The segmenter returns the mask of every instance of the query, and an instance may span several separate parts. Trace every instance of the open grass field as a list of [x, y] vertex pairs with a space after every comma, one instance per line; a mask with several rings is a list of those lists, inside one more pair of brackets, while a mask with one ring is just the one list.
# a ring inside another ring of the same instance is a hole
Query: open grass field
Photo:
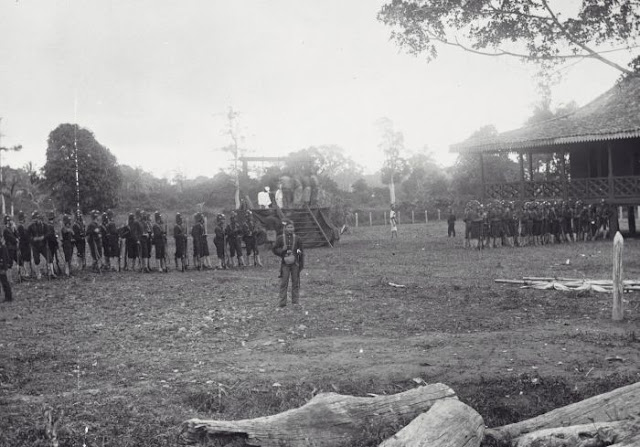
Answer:
[[[276, 310], [278, 265], [274, 255], [262, 252], [266, 267], [221, 271], [197, 271], [143, 274], [131, 272], [100, 274], [82, 272], [68, 280], [36, 281], [15, 285], [14, 303], [0, 303], [0, 446], [49, 446], [43, 408], [50, 407], [55, 418], [64, 412], [58, 431], [59, 446], [175, 446], [181, 422], [189, 418], [234, 419], [264, 416], [302, 405], [315, 394], [326, 391], [357, 395], [394, 393], [418, 386], [419, 381], [446, 383], [456, 390], [461, 400], [478, 410], [489, 427], [512, 422], [640, 380], [640, 293], [626, 294], [625, 322], [611, 322], [611, 294], [527, 290], [494, 282], [495, 278], [519, 279], [523, 276], [556, 276], [601, 279], [611, 278], [611, 241], [537, 247], [503, 248], [478, 251], [461, 249], [462, 239], [447, 239], [445, 222], [401, 226], [399, 240], [389, 240], [388, 227], [355, 228], [336, 247], [308, 250], [306, 268], [302, 274], [301, 306]], [[626, 240], [624, 255], [625, 279], [640, 279], [640, 241]], [[361, 446], [374, 446], [408, 420], [399, 422], [396, 428], [372, 428], [363, 434]]]

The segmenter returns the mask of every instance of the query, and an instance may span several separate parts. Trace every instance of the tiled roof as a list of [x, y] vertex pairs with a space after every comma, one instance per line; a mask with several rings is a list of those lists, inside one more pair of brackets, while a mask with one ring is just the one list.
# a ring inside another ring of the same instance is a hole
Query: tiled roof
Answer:
[[515, 151], [523, 149], [531, 149], [562, 144], [622, 139], [640, 137], [640, 77], [633, 77], [615, 86], [588, 104], [567, 115], [502, 133], [490, 138], [473, 138], [450, 146], [453, 153]]

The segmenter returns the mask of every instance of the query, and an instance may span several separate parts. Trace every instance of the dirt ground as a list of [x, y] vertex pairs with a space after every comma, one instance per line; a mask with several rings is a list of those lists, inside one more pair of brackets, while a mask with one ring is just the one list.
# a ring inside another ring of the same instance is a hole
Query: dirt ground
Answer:
[[[64, 411], [59, 437], [61, 445], [174, 445], [181, 421], [194, 417], [228, 419], [263, 416], [301, 405], [318, 392], [329, 391], [360, 395], [398, 392], [425, 383], [448, 383], [493, 426], [517, 420], [640, 379], [640, 293], [625, 294], [625, 321], [611, 322], [611, 294], [526, 290], [515, 285], [494, 283], [496, 278], [519, 279], [525, 276], [554, 276], [597, 279], [611, 278], [611, 241], [537, 247], [502, 248], [479, 251], [461, 249], [462, 238], [446, 238], [446, 222], [400, 226], [400, 239], [391, 241], [386, 227], [356, 228], [333, 248], [309, 249], [302, 277], [301, 305], [276, 309], [278, 263], [272, 254], [264, 253], [265, 267], [220, 271], [197, 271], [143, 274], [134, 272], [96, 274], [83, 271], [69, 280], [33, 281], [15, 285], [15, 303], [0, 303], [0, 414], [0, 445], [48, 445], [42, 408], [51, 407], [55, 416]], [[625, 279], [640, 278], [639, 241], [627, 239], [624, 251]], [[363, 445], [377, 445], [375, 439], [363, 440]]]

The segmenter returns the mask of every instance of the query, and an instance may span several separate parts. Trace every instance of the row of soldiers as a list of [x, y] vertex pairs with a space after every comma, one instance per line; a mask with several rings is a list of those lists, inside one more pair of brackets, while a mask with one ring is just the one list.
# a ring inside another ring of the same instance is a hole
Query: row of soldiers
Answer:
[[[90, 214], [90, 222], [86, 225], [82, 213], [77, 212], [74, 217], [65, 213], [62, 218], [62, 227], [58, 234], [55, 224], [55, 213], [49, 212], [44, 216], [38, 211], [33, 212], [29, 224], [23, 211], [17, 214], [17, 223], [9, 216], [5, 216], [2, 242], [7, 254], [2, 261], [5, 272], [17, 264], [18, 280], [30, 277], [41, 278], [43, 271], [50, 278], [63, 274], [68, 277], [71, 273], [74, 256], [80, 269], [87, 267], [87, 245], [91, 258], [93, 270], [97, 272], [127, 269], [149, 272], [155, 269], [162, 272], [168, 272], [168, 226], [160, 212], [154, 212], [152, 221], [150, 213], [140, 210], [130, 214], [126, 225], [118, 226], [112, 211], [102, 212], [93, 209]], [[264, 239], [264, 232], [256, 221], [251, 211], [245, 211], [242, 223], [238, 221], [236, 213], [232, 211], [228, 224], [224, 214], [217, 214], [214, 235], [214, 243], [218, 260], [217, 268], [224, 268], [247, 265], [242, 252], [242, 243], [245, 243], [247, 260], [253, 255], [253, 265], [262, 266], [257, 245]], [[181, 214], [177, 212], [173, 229], [175, 268], [184, 272], [189, 266], [188, 235], [192, 238], [193, 267], [199, 270], [213, 267], [210, 260], [207, 236], [206, 218], [203, 213], [195, 213], [193, 226], [188, 229]], [[152, 268], [152, 257], [156, 262]]]
[[618, 228], [616, 208], [603, 201], [597, 204], [586, 204], [579, 200], [574, 202], [556, 201], [530, 201], [518, 206], [513, 202], [493, 200], [483, 204], [475, 199], [466, 204], [464, 215], [465, 231], [465, 247], [484, 248], [504, 245], [519, 246], [594, 240], [600, 238], [609, 238]]

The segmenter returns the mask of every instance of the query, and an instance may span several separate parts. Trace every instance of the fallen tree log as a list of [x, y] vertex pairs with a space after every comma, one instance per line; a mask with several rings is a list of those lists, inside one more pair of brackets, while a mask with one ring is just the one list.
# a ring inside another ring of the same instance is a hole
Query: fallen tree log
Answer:
[[418, 416], [409, 424], [393, 436], [382, 443], [379, 447], [479, 447], [484, 435], [484, 422], [481, 416], [472, 408], [456, 399], [445, 399], [436, 402], [427, 412]]
[[604, 422], [597, 422], [588, 424], [554, 428], [535, 431], [516, 438], [512, 445], [515, 447], [536, 447], [540, 446], [551, 447], [603, 447], [625, 442], [635, 436], [640, 436], [640, 421], [636, 420], [628, 420], [624, 421]]
[[640, 446], [640, 433], [638, 433], [634, 435], [624, 439], [621, 441], [611, 445], [608, 447], [636, 447]]
[[404, 424], [430, 408], [439, 400], [447, 398], [457, 398], [454, 391], [444, 384], [430, 384], [401, 393], [387, 396], [377, 396], [372, 398], [347, 396], [334, 393], [321, 393], [301, 407], [271, 416], [233, 421], [226, 421], [191, 419], [183, 423], [179, 441], [191, 444], [210, 440], [243, 441], [243, 445], [269, 447], [283, 446], [298, 447], [314, 446], [314, 447], [350, 445], [361, 439], [366, 431], [374, 428]]
[[640, 382], [619, 388], [612, 391], [589, 398], [585, 400], [556, 409], [531, 419], [487, 430], [485, 435], [502, 444], [509, 444], [511, 440], [524, 434], [543, 429], [592, 423], [597, 422], [609, 422], [629, 419], [640, 414]]

